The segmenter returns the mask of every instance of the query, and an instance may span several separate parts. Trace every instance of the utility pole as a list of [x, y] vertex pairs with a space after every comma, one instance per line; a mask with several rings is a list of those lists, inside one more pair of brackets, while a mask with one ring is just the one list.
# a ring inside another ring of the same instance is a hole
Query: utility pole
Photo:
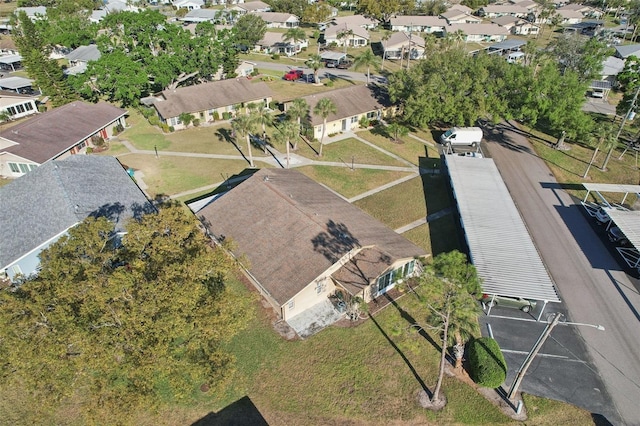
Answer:
[[603, 170], [606, 170], [606, 167], [609, 161], [614, 149], [615, 149], [618, 142], [619, 137], [629, 116], [633, 110], [639, 94], [640, 92], [640, 84], [635, 93], [629, 108], [622, 120], [622, 121], [615, 138], [615, 143], [611, 147], [608, 152], [603, 165]]
[[550, 334], [553, 329], [558, 323], [562, 317], [562, 313], [556, 313], [553, 321], [547, 325], [538, 339], [531, 349], [517, 373], [514, 381], [507, 395], [507, 399], [511, 400], [517, 391], [530, 365]]

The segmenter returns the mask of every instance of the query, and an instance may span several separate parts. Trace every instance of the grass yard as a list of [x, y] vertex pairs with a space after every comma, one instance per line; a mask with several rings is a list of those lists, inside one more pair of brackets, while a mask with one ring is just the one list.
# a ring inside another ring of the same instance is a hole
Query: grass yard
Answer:
[[[282, 79], [283, 73], [278, 73], [279, 76], [269, 81], [264, 82], [271, 88], [274, 93], [273, 100], [277, 102], [282, 102], [289, 101], [293, 99], [313, 94], [346, 87], [350, 87], [354, 85], [363, 85], [365, 82], [356, 82], [337, 78], [333, 80], [333, 85], [330, 87], [324, 84], [318, 85], [302, 82], [293, 82]], [[326, 83], [327, 79], [322, 79], [322, 83]]]
[[299, 144], [300, 149], [295, 153], [314, 160], [343, 163], [347, 166], [351, 166], [352, 162], [356, 164], [385, 165], [390, 166], [407, 167], [407, 164], [396, 159], [354, 138], [347, 138], [330, 144], [326, 144], [323, 148], [323, 156], [320, 158], [315, 155], [315, 151], [312, 150], [304, 143]]
[[419, 165], [419, 158], [424, 157], [429, 157], [438, 158], [439, 156], [436, 149], [425, 144], [409, 136], [404, 137], [401, 143], [396, 143], [385, 136], [378, 134], [376, 134], [369, 130], [365, 131], [359, 131], [358, 136], [408, 161], [417, 166]]
[[148, 192], [153, 197], [159, 194], [165, 194], [170, 195], [200, 187], [224, 181], [227, 176], [237, 174], [248, 167], [247, 161], [239, 160], [222, 160], [202, 158], [161, 156], [157, 159], [152, 155], [132, 154], [119, 157], [120, 162], [129, 167], [143, 171], [144, 175], [143, 180], [148, 186]]
[[356, 169], [352, 171], [349, 167], [314, 166], [306, 166], [295, 169], [316, 181], [332, 189], [347, 198], [353, 197], [409, 175], [411, 173], [393, 171], [389, 171], [370, 169]]
[[425, 199], [425, 192], [428, 190], [423, 183], [423, 178], [417, 177], [415, 178], [357, 201], [353, 203], [394, 230], [426, 216], [427, 210]]

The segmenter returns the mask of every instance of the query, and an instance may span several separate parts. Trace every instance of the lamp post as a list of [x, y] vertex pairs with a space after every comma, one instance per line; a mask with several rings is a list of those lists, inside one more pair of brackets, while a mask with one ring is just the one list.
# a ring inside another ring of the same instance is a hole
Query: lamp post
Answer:
[[582, 323], [564, 322], [560, 323], [560, 320], [564, 315], [560, 313], [555, 313], [552, 321], [547, 323], [545, 328], [531, 349], [517, 373], [514, 382], [508, 392], [507, 397], [510, 401], [516, 393], [531, 363], [556, 325], [561, 324], [565, 325], [586, 326], [592, 327], [604, 332], [605, 328], [601, 325], [597, 325]]

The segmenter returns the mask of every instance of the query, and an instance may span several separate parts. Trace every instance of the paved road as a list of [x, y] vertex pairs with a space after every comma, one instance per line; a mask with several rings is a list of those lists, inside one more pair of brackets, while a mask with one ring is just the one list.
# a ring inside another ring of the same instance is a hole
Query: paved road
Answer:
[[616, 113], [616, 106], [610, 104], [606, 101], [602, 99], [588, 97], [582, 108], [583, 111], [597, 113], [605, 115], [614, 116]]
[[[357, 81], [366, 82], [366, 68], [363, 68], [360, 72], [330, 68], [320, 68], [318, 76], [320, 80], [331, 77], [341, 79], [353, 80]], [[307, 67], [304, 63], [304, 61], [300, 61], [299, 67], [285, 64], [266, 62], [252, 61], [251, 62], [256, 63], [257, 70], [266, 69], [281, 71], [283, 74], [292, 69], [301, 69], [305, 71], [305, 74], [313, 74], [313, 69]], [[383, 82], [387, 80], [384, 77], [371, 73], [371, 81], [378, 82]], [[304, 84], [302, 81], [296, 84]]]
[[[559, 185], [544, 162], [535, 155], [531, 146], [526, 139], [514, 131], [506, 130], [502, 138], [498, 132], [494, 137], [489, 134], [487, 148], [496, 163], [549, 271], [557, 286], [569, 320], [573, 322], [604, 325], [607, 330], [603, 332], [587, 327], [575, 327], [582, 337], [591, 359], [614, 402], [613, 407], [590, 407], [592, 411], [603, 414], [612, 424], [640, 425], [640, 296], [638, 283], [623, 272], [618, 263], [595, 233], [576, 202]], [[523, 383], [523, 390], [527, 390], [527, 379]], [[575, 387], [582, 386], [576, 377]], [[568, 401], [573, 395], [563, 395]]]

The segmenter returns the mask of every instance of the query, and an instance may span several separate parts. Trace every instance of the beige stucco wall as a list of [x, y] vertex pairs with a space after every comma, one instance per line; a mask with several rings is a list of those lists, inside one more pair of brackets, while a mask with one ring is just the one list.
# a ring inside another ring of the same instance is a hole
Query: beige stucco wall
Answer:
[[[339, 133], [343, 131], [343, 120], [346, 120], [346, 131], [354, 130], [359, 128], [359, 122], [362, 117], [366, 117], [367, 113], [363, 113], [361, 114], [343, 119], [332, 121], [327, 123], [327, 130], [325, 136], [326, 137], [330, 135]], [[319, 124], [321, 125], [314, 126], [314, 138], [318, 140], [322, 139], [322, 132], [323, 124]], [[352, 117], [356, 117], [353, 123]]]
[[[286, 304], [282, 306], [283, 317], [286, 320], [294, 316], [303, 312], [314, 305], [323, 301], [331, 294], [335, 291], [335, 286], [332, 280], [327, 277], [323, 277], [313, 281]], [[293, 301], [293, 306], [291, 306], [291, 301]]]
[[30, 161], [16, 155], [4, 152], [6, 153], [0, 153], [0, 176], [4, 178], [17, 178], [23, 175], [25, 173], [13, 173], [9, 167], [8, 163], [19, 163], [31, 165], [38, 165], [37, 163]]
[[[223, 113], [228, 112], [234, 112], [233, 105], [228, 106], [220, 107], [193, 113], [191, 114], [194, 119], [199, 119], [201, 124], [215, 121], [214, 117], [216, 111], [218, 116], [218, 121], [223, 120]], [[272, 97], [268, 97], [266, 98], [262, 98], [249, 101], [244, 103], [245, 106], [252, 103], [257, 103], [266, 101], [267, 106], [273, 101]], [[173, 126], [175, 130], [181, 130], [186, 128], [183, 123], [178, 124]], [[241, 111], [246, 111], [246, 109], [242, 107]], [[169, 118], [167, 124], [171, 125]]]

